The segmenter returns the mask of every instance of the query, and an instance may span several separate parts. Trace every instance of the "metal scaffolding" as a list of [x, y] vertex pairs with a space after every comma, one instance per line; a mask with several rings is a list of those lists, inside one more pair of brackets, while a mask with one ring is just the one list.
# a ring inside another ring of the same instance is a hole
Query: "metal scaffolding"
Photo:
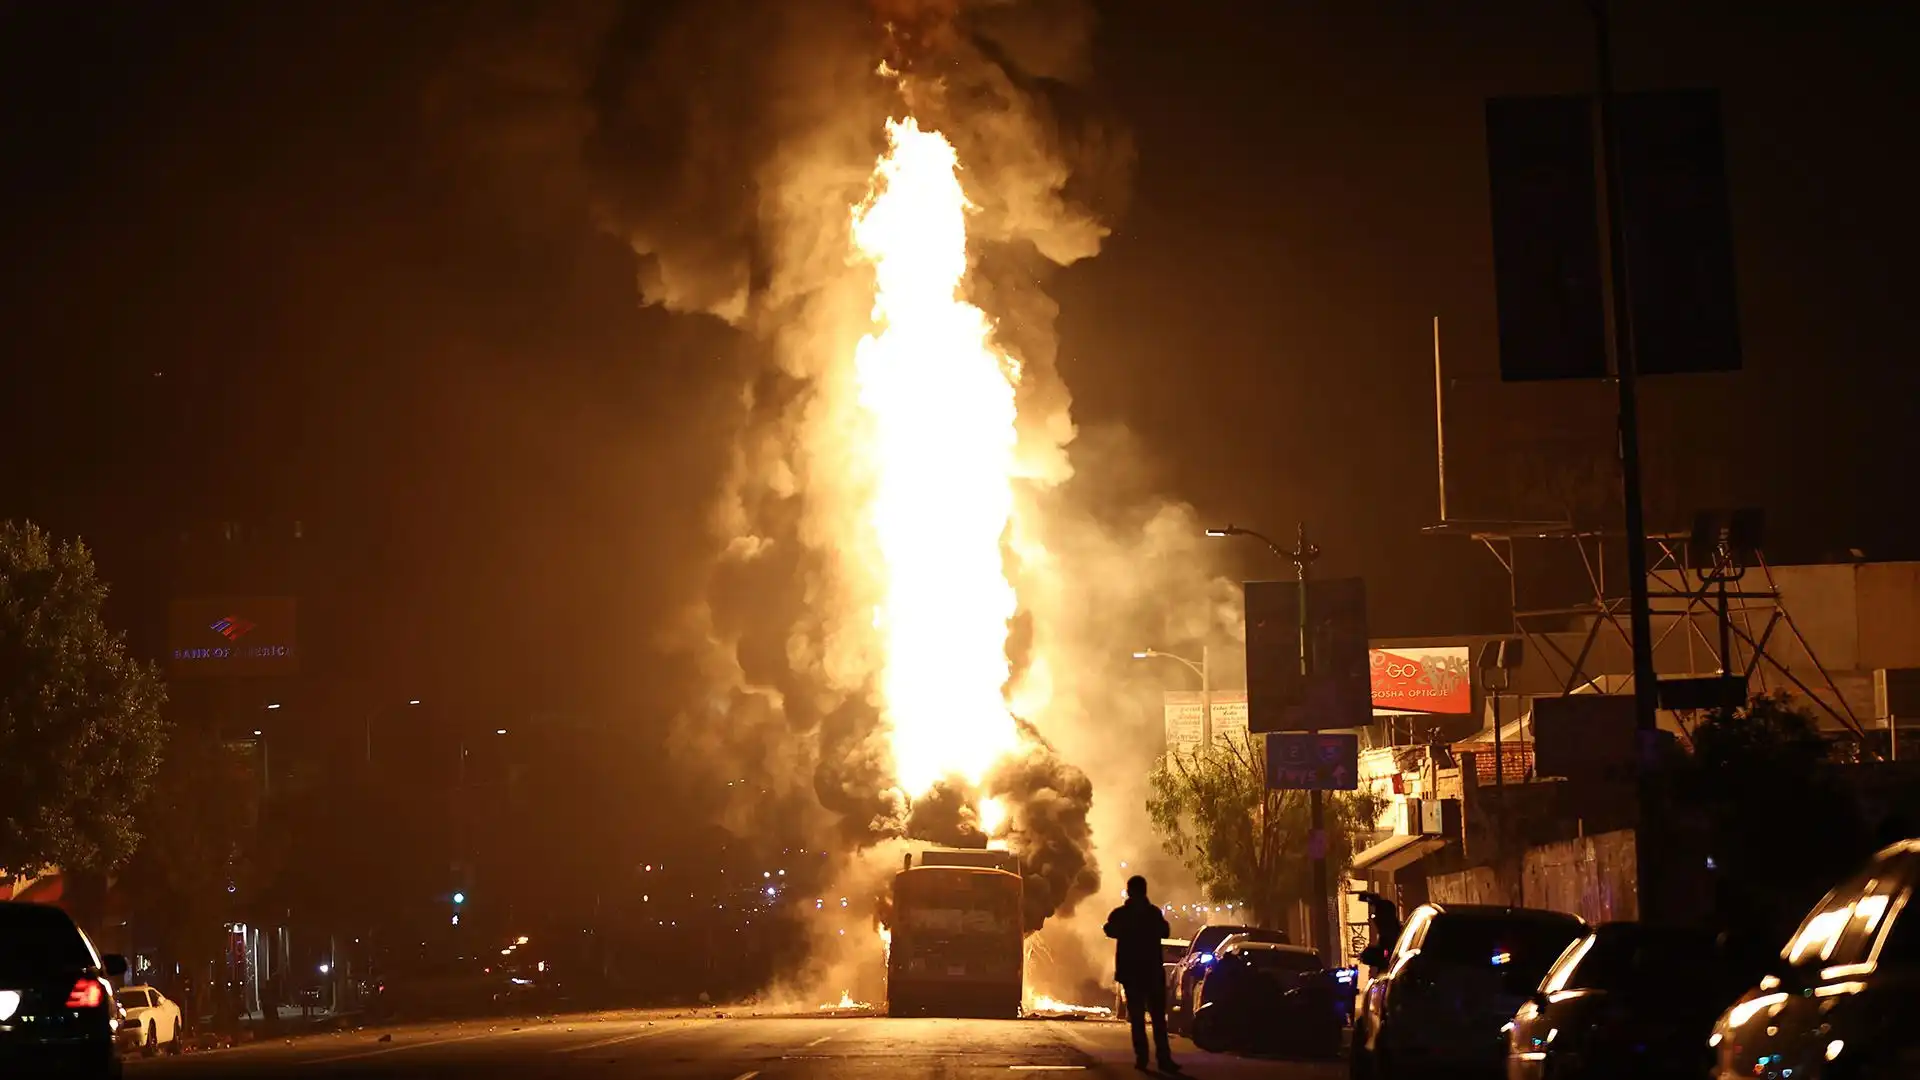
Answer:
[[[1864, 734], [1857, 716], [1783, 603], [1772, 569], [1759, 550], [1737, 555], [1722, 544], [1697, 561], [1693, 533], [1649, 534], [1649, 606], [1655, 621], [1653, 651], [1658, 658], [1676, 630], [1682, 632], [1689, 673], [1711, 670], [1740, 678], [1764, 692], [1791, 686], [1858, 738]], [[1608, 545], [1623, 543], [1624, 532], [1580, 528], [1565, 522], [1515, 521], [1451, 521], [1425, 527], [1426, 534], [1464, 536], [1485, 546], [1507, 574], [1512, 625], [1545, 664], [1560, 695], [1599, 688], [1603, 678], [1621, 678], [1613, 693], [1632, 690], [1632, 670], [1594, 670], [1595, 647], [1611, 636], [1631, 651], [1631, 635], [1626, 619], [1630, 597], [1606, 576]], [[1592, 598], [1581, 603], [1555, 607], [1532, 607], [1522, 602], [1518, 571], [1519, 541], [1572, 543], [1578, 554]], [[1769, 649], [1782, 627], [1809, 659], [1830, 698], [1818, 692]]]

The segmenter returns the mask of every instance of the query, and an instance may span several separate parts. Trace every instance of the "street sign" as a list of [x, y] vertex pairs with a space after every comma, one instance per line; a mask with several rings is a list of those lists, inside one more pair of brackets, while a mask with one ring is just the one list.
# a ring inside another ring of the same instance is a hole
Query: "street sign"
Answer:
[[1266, 787], [1271, 790], [1355, 790], [1358, 786], [1358, 735], [1332, 733], [1267, 733], [1266, 738]]
[[1307, 584], [1309, 675], [1301, 675], [1300, 586], [1292, 581], [1245, 582], [1249, 724], [1251, 732], [1306, 731], [1358, 727], [1372, 722], [1373, 711], [1364, 580], [1359, 578], [1317, 579]]

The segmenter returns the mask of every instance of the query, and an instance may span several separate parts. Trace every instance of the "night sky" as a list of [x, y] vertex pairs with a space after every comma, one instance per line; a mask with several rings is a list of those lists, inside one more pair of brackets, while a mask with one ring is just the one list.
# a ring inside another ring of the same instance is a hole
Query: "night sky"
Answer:
[[[664, 709], [684, 682], [654, 643], [706, 546], [702, 519], [725, 457], [716, 434], [741, 381], [765, 358], [717, 321], [640, 308], [631, 251], [601, 229], [567, 171], [495, 173], [464, 151], [472, 122], [438, 93], [475, 47], [532, 15], [509, 3], [0, 4], [0, 136], [8, 150], [0, 202], [6, 378], [0, 512], [88, 538], [117, 591], [115, 615], [142, 649], [157, 650], [169, 590], [219, 575], [174, 564], [178, 534], [219, 521], [304, 523], [302, 591], [316, 669], [367, 685], [533, 708]], [[1279, 532], [1304, 517], [1325, 549], [1324, 571], [1367, 576], [1376, 637], [1503, 628], [1505, 583], [1484, 551], [1417, 532], [1436, 518], [1430, 319], [1438, 314], [1450, 373], [1450, 508], [1458, 517], [1542, 517], [1512, 463], [1558, 454], [1604, 461], [1609, 450], [1606, 387], [1499, 388], [1481, 107], [1488, 95], [1579, 91], [1592, 83], [1590, 27], [1577, 0], [1484, 3], [1104, 4], [1091, 99], [1131, 129], [1138, 161], [1107, 249], [1059, 277], [1062, 369], [1089, 437], [1126, 427], [1154, 469], [1151, 486], [1215, 519]], [[1677, 527], [1697, 505], [1763, 505], [1783, 553], [1864, 547], [1871, 556], [1912, 557], [1903, 474], [1920, 411], [1910, 320], [1916, 229], [1910, 167], [1915, 96], [1910, 5], [1683, 3], [1621, 2], [1616, 43], [1622, 88], [1713, 86], [1723, 91], [1747, 371], [1737, 376], [1671, 378], [1645, 386], [1650, 520]], [[528, 123], [529, 157], [560, 135]], [[566, 34], [567, 4], [534, 20]], [[1247, 576], [1281, 570], [1245, 551]], [[553, 94], [583, 93], [558, 72]]]

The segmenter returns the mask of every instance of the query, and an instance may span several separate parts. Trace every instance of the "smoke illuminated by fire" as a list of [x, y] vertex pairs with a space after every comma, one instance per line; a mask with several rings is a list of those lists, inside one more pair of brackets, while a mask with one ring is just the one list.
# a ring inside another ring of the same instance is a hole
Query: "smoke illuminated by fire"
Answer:
[[[877, 164], [870, 197], [854, 209], [853, 242], [875, 272], [874, 331], [860, 342], [854, 358], [859, 405], [870, 424], [869, 462], [874, 473], [869, 519], [882, 557], [883, 600], [872, 615], [885, 646], [881, 686], [897, 779], [908, 799], [920, 798], [938, 781], [957, 775], [976, 791], [994, 764], [1018, 746], [1019, 734], [1003, 695], [1011, 674], [1006, 639], [1018, 602], [1003, 565], [1002, 543], [1014, 511], [1017, 366], [991, 344], [992, 327], [984, 313], [960, 295], [967, 266], [967, 203], [955, 149], [944, 136], [909, 119], [888, 122], [889, 151]], [[1006, 817], [1002, 804], [979, 806], [981, 828], [990, 834]]]

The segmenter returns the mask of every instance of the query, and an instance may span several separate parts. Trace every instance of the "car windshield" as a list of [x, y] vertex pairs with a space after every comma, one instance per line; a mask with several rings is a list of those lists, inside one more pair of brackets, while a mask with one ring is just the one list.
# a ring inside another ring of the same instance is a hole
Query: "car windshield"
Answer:
[[1241, 951], [1251, 964], [1260, 971], [1271, 973], [1292, 973], [1316, 971], [1323, 968], [1318, 956], [1314, 952], [1289, 949], [1272, 949], [1250, 948]]
[[122, 991], [118, 996], [123, 1006], [128, 1009], [147, 1007], [152, 1004], [146, 990], [131, 989]]
[[1192, 940], [1192, 954], [1213, 953], [1225, 939], [1233, 934], [1245, 932], [1251, 928], [1232, 926], [1209, 926], [1201, 929]]
[[1497, 914], [1472, 914], [1447, 912], [1435, 918], [1421, 945], [1421, 956], [1456, 966], [1497, 968], [1515, 985], [1535, 986], [1566, 949], [1582, 932], [1582, 925], [1575, 919]]
[[1575, 989], [1599, 989], [1613, 992], [1656, 991], [1686, 994], [1711, 983], [1722, 965], [1711, 935], [1686, 931], [1639, 928], [1600, 931], [1572, 973], [1568, 986]]
[[1189, 946], [1186, 942], [1163, 942], [1163, 964], [1170, 964], [1178, 963], [1188, 954]]
[[0, 984], [43, 979], [94, 968], [98, 962], [69, 917], [57, 908], [25, 903], [0, 903]]

